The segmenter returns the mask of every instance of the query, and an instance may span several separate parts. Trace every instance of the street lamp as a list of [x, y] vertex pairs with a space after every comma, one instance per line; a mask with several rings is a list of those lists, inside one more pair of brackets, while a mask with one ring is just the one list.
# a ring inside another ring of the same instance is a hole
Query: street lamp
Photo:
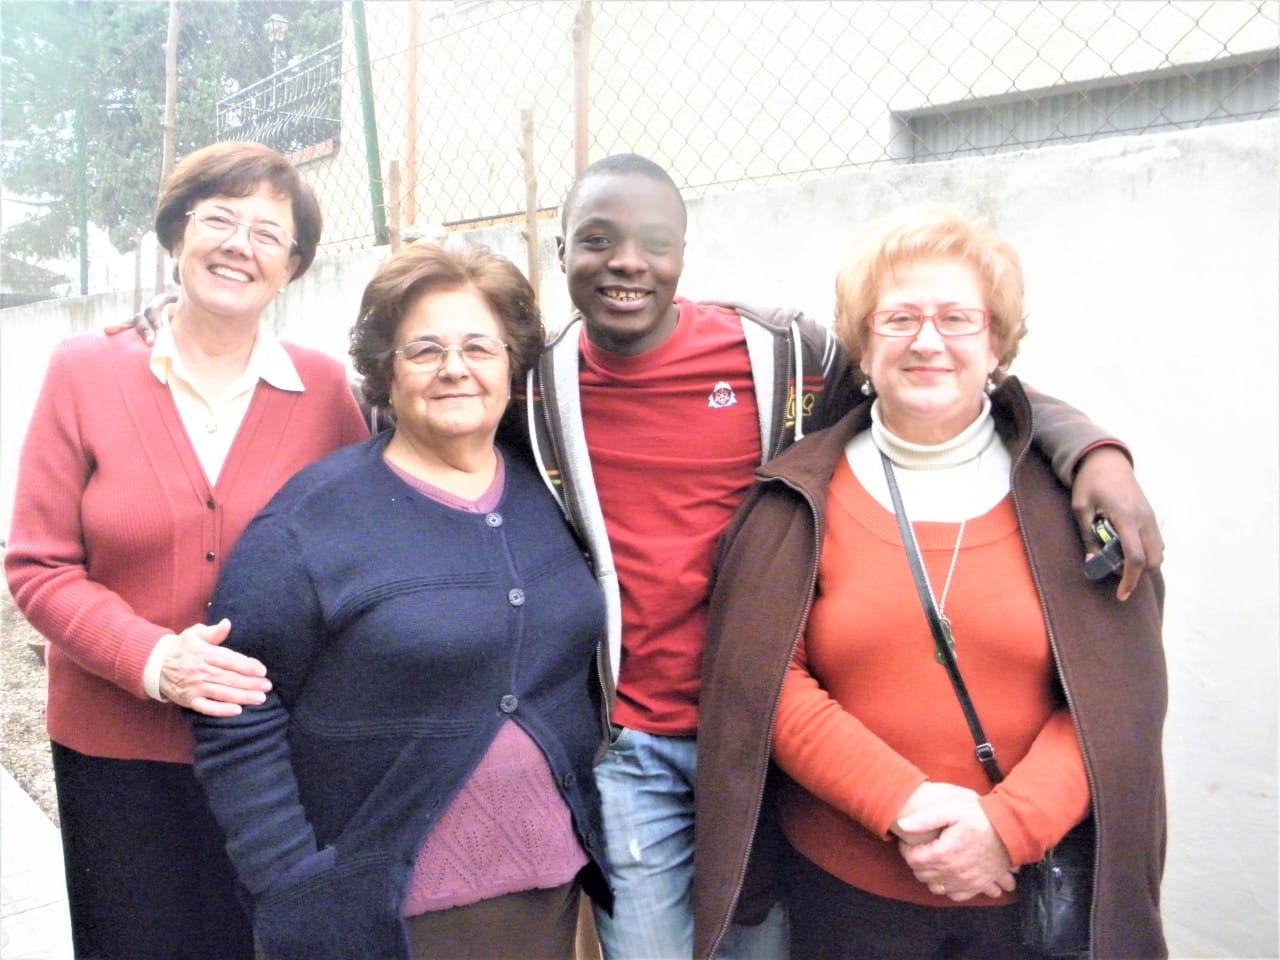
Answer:
[[279, 72], [284, 66], [285, 55], [282, 45], [290, 24], [288, 19], [279, 13], [274, 13], [265, 21], [264, 28], [267, 37], [271, 44], [271, 56], [273, 72]]

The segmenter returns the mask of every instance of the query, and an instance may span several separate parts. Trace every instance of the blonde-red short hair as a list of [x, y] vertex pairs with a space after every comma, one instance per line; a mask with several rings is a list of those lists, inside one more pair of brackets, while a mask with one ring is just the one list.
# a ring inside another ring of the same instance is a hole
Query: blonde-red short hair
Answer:
[[985, 291], [985, 309], [991, 314], [991, 334], [999, 362], [996, 378], [1005, 373], [1017, 354], [1019, 342], [1026, 333], [1024, 280], [1021, 262], [1013, 247], [993, 230], [986, 220], [968, 216], [949, 206], [929, 205], [899, 210], [875, 221], [858, 236], [836, 278], [836, 333], [855, 366], [860, 363], [870, 336], [868, 319], [887, 280], [903, 265], [929, 259], [954, 259], [966, 262], [976, 270]]

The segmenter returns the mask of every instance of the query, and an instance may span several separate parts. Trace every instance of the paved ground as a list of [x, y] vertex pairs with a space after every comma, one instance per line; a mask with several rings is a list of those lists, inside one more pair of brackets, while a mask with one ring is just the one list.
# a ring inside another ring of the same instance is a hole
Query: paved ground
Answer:
[[43, 661], [34, 648], [41, 638], [25, 623], [0, 582], [0, 960], [71, 960], [72, 956], [59, 833], [56, 825], [56, 806], [47, 735], [44, 729], [45, 679]]
[[72, 960], [72, 952], [59, 833], [50, 821], [7, 771], [0, 767], [0, 959], [5, 960]]

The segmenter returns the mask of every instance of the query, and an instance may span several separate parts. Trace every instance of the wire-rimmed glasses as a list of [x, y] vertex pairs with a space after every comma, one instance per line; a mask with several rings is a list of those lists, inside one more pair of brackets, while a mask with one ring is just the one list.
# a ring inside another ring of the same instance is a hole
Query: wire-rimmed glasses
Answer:
[[448, 354], [456, 351], [468, 367], [482, 366], [496, 360], [510, 349], [509, 345], [499, 339], [488, 336], [475, 336], [457, 345], [448, 346], [433, 340], [414, 340], [395, 350], [393, 354], [418, 367], [428, 371], [439, 369], [443, 365]]
[[224, 241], [232, 237], [239, 228], [244, 228], [251, 244], [259, 253], [272, 256], [284, 255], [292, 251], [296, 243], [295, 239], [279, 225], [262, 222], [253, 223], [241, 221], [224, 212], [216, 210], [192, 210], [186, 214], [209, 236]]
[[940, 335], [946, 337], [956, 337], [976, 334], [987, 328], [990, 322], [990, 313], [984, 309], [949, 307], [934, 314], [927, 314], [915, 309], [902, 308], [872, 312], [869, 316], [870, 329], [875, 334], [887, 337], [909, 338], [917, 335], [926, 320], [931, 321]]

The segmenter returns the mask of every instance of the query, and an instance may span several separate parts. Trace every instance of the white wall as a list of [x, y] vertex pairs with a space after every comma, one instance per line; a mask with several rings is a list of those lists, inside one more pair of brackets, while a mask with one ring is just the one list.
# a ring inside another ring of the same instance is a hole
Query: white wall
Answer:
[[[1164, 888], [1166, 924], [1174, 957], [1277, 957], [1277, 712], [1280, 556], [1280, 397], [1277, 390], [1280, 305], [1280, 121], [1269, 120], [987, 158], [841, 174], [821, 181], [715, 196], [692, 202], [683, 295], [800, 305], [817, 318], [831, 317], [835, 266], [859, 225], [894, 206], [928, 199], [960, 202], [991, 217], [1022, 253], [1028, 276], [1031, 329], [1013, 371], [1047, 391], [1074, 401], [1131, 444], [1140, 479], [1157, 510], [1168, 547], [1165, 639], [1170, 669], [1170, 710], [1165, 741], [1170, 813], [1169, 862]], [[70, 332], [95, 328], [130, 311], [128, 297], [58, 301], [0, 312], [0, 536], [8, 529], [18, 446], [50, 345]], [[345, 337], [365, 281], [387, 252], [382, 248], [344, 259], [324, 258], [280, 299], [277, 315], [287, 336], [345, 355]], [[561, 319], [569, 309], [549, 227], [541, 239], [543, 302], [549, 320]], [[523, 265], [524, 244], [512, 228], [475, 233]]]
[[1013, 371], [1042, 389], [1075, 402], [1131, 444], [1143, 486], [1157, 510], [1168, 548], [1165, 638], [1170, 670], [1170, 710], [1166, 739], [1171, 818], [1164, 912], [1175, 957], [1277, 957], [1277, 642], [1280, 638], [1277, 448], [1280, 408], [1277, 389], [1280, 256], [1279, 124], [1270, 121], [1174, 135], [1129, 139], [996, 158], [882, 169], [791, 188], [715, 197], [692, 205], [685, 295], [801, 304], [825, 320], [832, 315], [834, 265], [857, 225], [899, 204], [928, 200], [961, 201], [989, 216], [1018, 247], [1027, 269], [1031, 329]]

